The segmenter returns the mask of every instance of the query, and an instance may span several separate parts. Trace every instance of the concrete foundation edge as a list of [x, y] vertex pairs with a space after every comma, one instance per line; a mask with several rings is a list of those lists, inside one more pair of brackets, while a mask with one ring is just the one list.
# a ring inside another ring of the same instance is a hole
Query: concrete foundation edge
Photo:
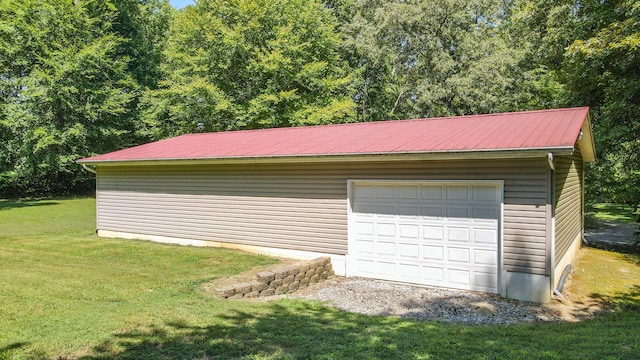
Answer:
[[571, 245], [565, 254], [554, 269], [554, 278], [555, 284], [553, 284], [554, 289], [558, 285], [561, 276], [564, 269], [567, 265], [571, 264], [581, 246], [582, 242], [582, 233], [579, 233], [575, 238]]
[[505, 279], [505, 291], [503, 295], [508, 298], [525, 301], [540, 303], [548, 303], [551, 298], [550, 276], [512, 272], [506, 272]]

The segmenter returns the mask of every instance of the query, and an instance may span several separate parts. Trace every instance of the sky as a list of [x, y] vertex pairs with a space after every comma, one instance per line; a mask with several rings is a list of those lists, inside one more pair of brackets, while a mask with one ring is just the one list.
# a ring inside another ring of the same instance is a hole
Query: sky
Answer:
[[193, 5], [195, 1], [191, 0], [169, 0], [170, 4], [174, 7], [178, 9], [180, 9], [188, 5]]

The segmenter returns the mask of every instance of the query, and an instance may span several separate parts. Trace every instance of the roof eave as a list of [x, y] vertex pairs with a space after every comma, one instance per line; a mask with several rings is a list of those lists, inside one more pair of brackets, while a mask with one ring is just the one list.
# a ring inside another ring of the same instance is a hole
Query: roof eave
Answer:
[[380, 153], [328, 154], [296, 155], [287, 156], [237, 157], [203, 158], [180, 158], [116, 160], [99, 160], [81, 159], [76, 162], [80, 164], [98, 166], [129, 166], [162, 165], [232, 164], [237, 163], [291, 163], [345, 161], [387, 161], [410, 160], [443, 160], [521, 158], [546, 157], [550, 152], [557, 156], [564, 155], [570, 155], [574, 150], [573, 146], [564, 146], [560, 147], [544, 148], [493, 149], [464, 151], [449, 151], [394, 153]]

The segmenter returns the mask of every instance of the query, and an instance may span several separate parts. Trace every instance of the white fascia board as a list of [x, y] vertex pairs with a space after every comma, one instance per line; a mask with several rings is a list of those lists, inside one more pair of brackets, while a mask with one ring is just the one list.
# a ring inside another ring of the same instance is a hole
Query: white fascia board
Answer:
[[569, 155], [574, 151], [573, 147], [557, 147], [559, 148], [529, 149], [510, 149], [457, 152], [395, 153], [346, 154], [325, 155], [283, 156], [259, 157], [236, 157], [201, 159], [161, 159], [127, 160], [85, 161], [79, 160], [77, 163], [98, 166], [133, 166], [156, 165], [189, 165], [212, 164], [267, 163], [301, 163], [324, 162], [355, 162], [380, 161], [440, 160], [481, 159], [525, 158], [546, 157], [550, 151], [555, 155]]

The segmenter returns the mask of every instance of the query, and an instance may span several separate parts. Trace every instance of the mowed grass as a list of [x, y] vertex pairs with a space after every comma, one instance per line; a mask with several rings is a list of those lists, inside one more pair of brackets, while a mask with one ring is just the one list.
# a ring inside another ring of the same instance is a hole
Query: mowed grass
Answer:
[[586, 219], [590, 224], [599, 221], [610, 221], [626, 223], [632, 223], [637, 222], [640, 218], [640, 214], [634, 207], [622, 204], [606, 203], [591, 203], [585, 205], [585, 213]]
[[[637, 258], [588, 248], [576, 266], [576, 291], [587, 293], [607, 307], [598, 316], [573, 323], [547, 323], [511, 326], [469, 326], [435, 322], [411, 321], [390, 317], [373, 317], [347, 313], [324, 307], [317, 303], [292, 300], [261, 302], [221, 300], [204, 296], [198, 289], [201, 282], [274, 261], [269, 258], [220, 249], [182, 247], [136, 241], [100, 239], [94, 236], [94, 199], [59, 199], [28, 202], [0, 201], [0, 358], [117, 359], [422, 359], [638, 359], [640, 352], [640, 267]], [[615, 279], [615, 285], [606, 285]]]

